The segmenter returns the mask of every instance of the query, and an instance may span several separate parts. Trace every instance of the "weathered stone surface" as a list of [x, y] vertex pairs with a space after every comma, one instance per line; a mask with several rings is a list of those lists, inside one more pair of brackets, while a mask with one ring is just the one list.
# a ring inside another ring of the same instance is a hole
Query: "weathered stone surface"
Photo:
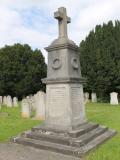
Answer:
[[[20, 136], [15, 138], [14, 141], [18, 143], [31, 146], [35, 148], [41, 149], [48, 150], [55, 152], [78, 157], [81, 157], [86, 153], [97, 146], [102, 143], [106, 140], [110, 138], [114, 135], [116, 134], [116, 132], [112, 130], [108, 130], [108, 128], [101, 126], [97, 125], [99, 124], [88, 123], [80, 126], [79, 127], [76, 131], [76, 132], [80, 132], [83, 134], [76, 134], [76, 137], [72, 137], [74, 136], [68, 132], [62, 132], [62, 131], [58, 133], [53, 131], [47, 131], [40, 129], [39, 131], [38, 129], [30, 132], [30, 131], [25, 133]], [[91, 129], [87, 130], [87, 127], [88, 129], [90, 125], [93, 126]]]
[[3, 105], [7, 105], [7, 97], [5, 95], [3, 98]]
[[7, 100], [7, 107], [13, 107], [13, 104], [12, 99], [10, 95], [8, 95], [7, 98], [6, 102]]
[[81, 76], [81, 71], [80, 67], [78, 50], [78, 46], [70, 40], [68, 39], [67, 32], [67, 23], [70, 22], [70, 18], [67, 17], [66, 9], [64, 7], [60, 7], [56, 13], [55, 11], [55, 18], [58, 19], [59, 27], [59, 36], [57, 40], [53, 41], [53, 43], [45, 49], [48, 51], [48, 63], [47, 78], [42, 81], [47, 84], [46, 89], [46, 112], [45, 125], [50, 127], [54, 129], [68, 130], [73, 127], [83, 123], [86, 121], [84, 104], [83, 91], [83, 84], [82, 86], [83, 79]]
[[84, 94], [84, 102], [85, 104], [89, 102], [90, 101], [89, 98], [89, 94], [90, 93], [86, 92]]
[[68, 129], [73, 128], [71, 127], [85, 122], [86, 121], [85, 116], [83, 100], [83, 90], [82, 85], [78, 84], [50, 84], [52, 85], [47, 85], [47, 91], [46, 104], [47, 102], [46, 111], [46, 117], [45, 124], [54, 128]]
[[17, 97], [13, 97], [13, 107], [18, 107], [18, 98]]
[[37, 100], [37, 94], [34, 95], [30, 97], [30, 104], [31, 102], [30, 106], [31, 104], [31, 109], [34, 111], [36, 111], [37, 103], [36, 104]]
[[92, 96], [92, 102], [97, 102], [97, 98], [96, 93], [92, 93], [91, 98]]
[[30, 118], [31, 113], [31, 109], [29, 104], [28, 99], [23, 99], [21, 103], [21, 114], [22, 118]]
[[37, 93], [36, 98], [35, 102], [36, 100], [36, 110], [35, 119], [41, 120], [45, 120], [45, 106], [46, 96], [44, 92], [40, 91], [38, 92]]
[[39, 148], [39, 150], [32, 147], [20, 145], [21, 144], [9, 143], [0, 143], [0, 159], [3, 160], [61, 160], [59, 159], [66, 160], [79, 160], [81, 159], [76, 157], [70, 156], [69, 156], [57, 153], [44, 150], [40, 150]]
[[118, 94], [119, 93], [113, 92], [111, 93], [110, 94], [110, 104], [113, 105], [118, 105], [118, 96], [117, 98]]

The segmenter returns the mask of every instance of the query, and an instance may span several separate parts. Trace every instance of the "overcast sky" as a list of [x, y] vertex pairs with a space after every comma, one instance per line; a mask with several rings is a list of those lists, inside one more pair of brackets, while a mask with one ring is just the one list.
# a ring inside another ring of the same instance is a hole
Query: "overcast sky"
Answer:
[[56, 8], [63, 6], [67, 8], [67, 13], [71, 18], [71, 22], [68, 27], [69, 38], [75, 41], [78, 46], [81, 40], [85, 39], [90, 30], [94, 29], [94, 27], [98, 24], [106, 23], [110, 20], [120, 20], [120, 0], [0, 0], [0, 47], [2, 47], [6, 44], [22, 43], [22, 44], [26, 43], [30, 45], [33, 49], [38, 48], [42, 51], [47, 61], [47, 54], [44, 48], [48, 46], [58, 35], [58, 31], [57, 20], [53, 18], [53, 12], [58, 10]]

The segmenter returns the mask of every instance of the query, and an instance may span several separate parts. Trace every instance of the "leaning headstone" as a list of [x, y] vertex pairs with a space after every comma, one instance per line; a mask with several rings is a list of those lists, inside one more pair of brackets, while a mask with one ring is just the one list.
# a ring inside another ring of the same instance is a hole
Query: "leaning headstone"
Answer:
[[13, 107], [18, 107], [18, 98], [17, 97], [13, 97]]
[[92, 102], [97, 102], [97, 98], [96, 93], [92, 93], [91, 98], [92, 98]]
[[8, 95], [7, 98], [7, 107], [13, 107], [13, 104], [12, 99], [10, 95]]
[[117, 98], [118, 94], [119, 93], [113, 92], [111, 93], [110, 94], [110, 104], [113, 105], [118, 105], [118, 96]]
[[89, 102], [89, 94], [90, 93], [86, 92], [84, 94], [84, 100], [85, 104]]
[[44, 120], [45, 120], [45, 93], [41, 91], [40, 90], [37, 94], [36, 105], [36, 112], [35, 119]]
[[21, 103], [21, 114], [22, 118], [30, 118], [31, 111], [30, 106], [28, 100], [29, 99], [23, 99]]

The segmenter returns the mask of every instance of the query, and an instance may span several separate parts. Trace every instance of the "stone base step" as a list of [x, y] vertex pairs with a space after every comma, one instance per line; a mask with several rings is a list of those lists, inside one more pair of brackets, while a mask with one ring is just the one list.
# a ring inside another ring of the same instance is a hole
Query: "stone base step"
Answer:
[[96, 147], [102, 143], [106, 140], [110, 138], [115, 135], [116, 132], [112, 130], [106, 130], [106, 131], [92, 140], [88, 143], [83, 146], [78, 147], [76, 146], [71, 146], [54, 143], [46, 141], [43, 141], [35, 139], [20, 137], [19, 137], [15, 139], [17, 143], [25, 145], [27, 145], [37, 148], [47, 150], [53, 151], [58, 153], [67, 154], [65, 155], [70, 155], [78, 157], [81, 157], [86, 153], [92, 149]]
[[101, 144], [103, 143], [114, 136], [115, 134], [116, 136], [116, 131], [114, 130], [109, 129], [108, 131], [107, 131], [103, 134], [97, 137], [86, 145], [80, 148], [78, 152], [79, 152], [79, 155], [83, 156], [87, 153], [96, 148]]
[[107, 131], [108, 129], [108, 128], [100, 126], [88, 132], [77, 138], [73, 139], [72, 140], [72, 146], [74, 146], [78, 147], [86, 145], [88, 143], [100, 135], [101, 135]]
[[73, 138], [67, 135], [68, 136], [63, 135], [65, 136], [62, 135], [50, 133], [48, 135], [48, 131], [47, 133], [35, 132], [31, 132], [26, 134], [26, 136], [27, 138], [36, 139], [43, 141], [49, 141], [47, 142], [57, 143], [65, 145], [77, 146], [78, 147], [82, 146], [86, 144], [90, 141], [106, 131], [108, 129], [105, 127], [100, 126], [82, 135], [77, 138]]
[[87, 123], [79, 128], [75, 130], [69, 131], [68, 133], [70, 137], [76, 138], [86, 133], [87, 133], [92, 130], [98, 127], [100, 125], [96, 124], [90, 122], [88, 123]]
[[37, 140], [35, 139], [25, 138], [21, 137], [23, 138], [19, 138], [17, 139], [16, 137], [16, 142], [20, 144], [27, 145], [40, 149], [42, 149], [52, 151], [59, 153], [62, 153], [68, 155], [75, 155], [76, 149], [75, 147], [67, 146], [59, 144], [57, 144], [49, 142]]
[[51, 142], [54, 143], [59, 143], [65, 145], [69, 145], [70, 137], [67, 136], [67, 137], [59, 135], [53, 134], [55, 135], [52, 134], [36, 132], [32, 132], [25, 135], [27, 136], [25, 137], [38, 140]]
[[87, 123], [82, 124], [84, 125], [77, 126], [79, 127], [74, 129], [74, 130], [67, 131], [63, 131], [56, 129], [58, 130], [54, 129], [54, 130], [48, 127], [47, 129], [47, 127], [43, 125], [41, 126], [33, 127], [32, 129], [33, 133], [35, 131], [42, 133], [48, 132], [56, 134], [54, 133], [62, 135], [61, 134], [63, 135], [64, 134], [70, 135], [68, 136], [75, 138], [88, 132], [92, 130], [93, 129], [97, 128], [99, 125], [97, 124], [91, 123], [93, 122], [89, 122]]

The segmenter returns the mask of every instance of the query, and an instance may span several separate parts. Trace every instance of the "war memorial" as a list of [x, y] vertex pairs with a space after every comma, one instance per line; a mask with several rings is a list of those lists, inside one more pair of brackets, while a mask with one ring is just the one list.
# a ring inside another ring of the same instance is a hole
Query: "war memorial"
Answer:
[[47, 84], [46, 85], [46, 101], [45, 116], [45, 120], [43, 124], [33, 128], [29, 131], [14, 138], [14, 142], [21, 144], [32, 146], [36, 148], [47, 150], [74, 156], [78, 157], [82, 157], [86, 153], [102, 143], [106, 140], [112, 137], [116, 132], [103, 126], [88, 121], [85, 114], [85, 109], [83, 95], [83, 87], [85, 80], [81, 75], [81, 70], [79, 60], [78, 47], [73, 41], [68, 38], [67, 29], [67, 24], [71, 22], [71, 18], [67, 16], [66, 8], [62, 7], [57, 9], [59, 10], [54, 13], [54, 18], [58, 20], [59, 34], [58, 38], [51, 43], [46, 49], [48, 53], [48, 63], [47, 78], [43, 79], [43, 83]]

